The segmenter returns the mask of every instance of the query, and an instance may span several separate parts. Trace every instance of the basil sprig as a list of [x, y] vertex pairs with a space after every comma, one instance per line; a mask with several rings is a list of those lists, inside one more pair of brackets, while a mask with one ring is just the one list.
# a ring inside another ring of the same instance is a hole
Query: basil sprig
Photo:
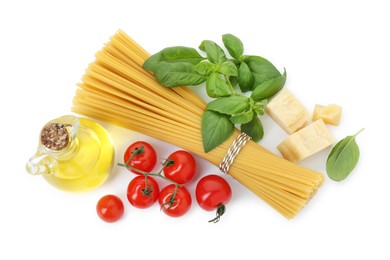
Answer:
[[[250, 136], [256, 142], [262, 139], [264, 134], [263, 126], [258, 116], [263, 115], [267, 100], [283, 88], [286, 80], [286, 70], [282, 75], [273, 64], [266, 59], [259, 56], [244, 55], [244, 46], [239, 38], [231, 34], [226, 34], [222, 36], [223, 44], [231, 58], [227, 56], [223, 48], [213, 41], [209, 40], [202, 41], [198, 48], [207, 56], [202, 56], [195, 48], [179, 46], [166, 48], [155, 54], [145, 61], [142, 67], [153, 72], [158, 82], [167, 87], [173, 87], [187, 85], [192, 86], [205, 83], [207, 95], [215, 99], [208, 104], [201, 120], [202, 139], [205, 153], [210, 151], [222, 143], [231, 136], [235, 125], [240, 125], [241, 130]], [[242, 94], [248, 91], [252, 91], [250, 96]], [[235, 88], [238, 84], [239, 89]]]
[[352, 171], [356, 166], [358, 162], [360, 155], [360, 151], [355, 139], [356, 137], [363, 129], [354, 135], [348, 136], [341, 140], [334, 146], [329, 155], [327, 161], [326, 166], [326, 170], [328, 175], [332, 180], [339, 181], [344, 180]]

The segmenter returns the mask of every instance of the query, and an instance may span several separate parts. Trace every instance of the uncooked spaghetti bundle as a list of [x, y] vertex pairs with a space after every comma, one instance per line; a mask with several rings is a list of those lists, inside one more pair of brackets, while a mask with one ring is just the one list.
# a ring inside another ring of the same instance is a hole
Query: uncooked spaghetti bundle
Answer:
[[230, 138], [214, 149], [206, 153], [203, 149], [201, 130], [201, 118], [206, 106], [205, 102], [201, 99], [187, 87], [168, 88], [159, 84], [152, 75], [141, 66], [150, 55], [131, 38], [122, 31], [118, 31], [110, 40], [96, 55], [96, 59], [88, 67], [74, 98], [72, 110], [76, 113], [109, 123], [115, 124], [172, 144], [187, 150], [202, 157], [217, 166], [224, 172], [230, 175], [287, 218], [292, 218], [300, 211], [315, 193], [324, 180], [323, 175], [319, 173], [295, 164], [275, 155], [236, 130]]

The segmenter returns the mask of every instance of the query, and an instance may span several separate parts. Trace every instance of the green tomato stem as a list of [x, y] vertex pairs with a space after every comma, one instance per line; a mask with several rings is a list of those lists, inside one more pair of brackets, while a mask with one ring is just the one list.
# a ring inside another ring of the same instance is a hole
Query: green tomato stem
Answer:
[[226, 212], [226, 208], [225, 205], [221, 204], [219, 204], [216, 211], [216, 217], [213, 219], [207, 222], [212, 223], [217, 223], [220, 219], [222, 215]]
[[126, 164], [129, 164], [134, 158], [136, 156], [144, 153], [144, 147], [142, 144], [139, 148], [135, 148], [135, 149], [131, 151], [131, 155], [127, 161]]
[[164, 164], [162, 168], [159, 172], [155, 173], [146, 172], [133, 167], [127, 164], [122, 163], [118, 163], [118, 167], [119, 166], [125, 167], [131, 170], [135, 171], [144, 175], [145, 176], [149, 176], [158, 177], [163, 179], [177, 186], [179, 186], [181, 185], [177, 183], [168, 178], [163, 175], [162, 174], [163, 169], [167, 166], [165, 165]]
[[[161, 205], [160, 210], [167, 210], [171, 208], [176, 201], [175, 199], [178, 189], [179, 185], [176, 185], [175, 183], [175, 188], [173, 193], [169, 199], [170, 200]], [[168, 206], [166, 209], [165, 206], [168, 205]]]

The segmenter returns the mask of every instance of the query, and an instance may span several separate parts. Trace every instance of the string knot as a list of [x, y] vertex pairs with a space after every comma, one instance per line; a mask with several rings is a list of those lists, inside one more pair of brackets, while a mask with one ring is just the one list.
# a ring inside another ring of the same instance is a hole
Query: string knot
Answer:
[[227, 174], [229, 170], [231, 165], [232, 165], [235, 158], [238, 154], [242, 148], [251, 138], [251, 137], [244, 133], [241, 133], [233, 142], [231, 146], [228, 150], [227, 153], [220, 164], [219, 168], [223, 173]]

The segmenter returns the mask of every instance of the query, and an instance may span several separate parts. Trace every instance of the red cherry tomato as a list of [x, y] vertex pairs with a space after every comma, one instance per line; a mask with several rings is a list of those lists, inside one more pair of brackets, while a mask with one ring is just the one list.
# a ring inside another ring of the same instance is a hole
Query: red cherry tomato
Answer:
[[232, 195], [232, 192], [230, 187], [226, 180], [221, 177], [217, 175], [207, 175], [199, 180], [197, 184], [195, 194], [196, 192], [196, 199], [200, 207], [208, 211], [217, 210], [216, 214], [217, 216], [213, 219], [208, 222], [218, 222], [220, 218], [225, 212], [226, 209], [225, 206], [230, 200]]
[[[128, 147], [124, 154], [124, 163], [132, 167], [145, 172], [148, 172], [152, 171], [156, 164], [157, 160], [157, 154], [153, 147], [149, 143], [141, 141], [137, 141]], [[142, 173], [136, 172], [138, 171], [131, 170], [132, 172], [140, 175]]]
[[118, 220], [123, 216], [124, 212], [124, 206], [122, 200], [118, 197], [114, 195], [106, 195], [101, 198], [98, 202], [96, 208], [98, 216], [103, 220], [107, 222], [114, 222]]
[[180, 150], [173, 153], [167, 158], [168, 166], [164, 167], [164, 176], [179, 184], [183, 184], [189, 182], [193, 178], [195, 174], [197, 169], [195, 160], [193, 156], [188, 152], [183, 150]]
[[178, 187], [175, 195], [173, 200], [172, 195], [174, 194], [176, 186], [174, 184], [170, 184], [164, 188], [160, 192], [159, 199], [159, 203], [163, 212], [169, 216], [174, 217], [179, 217], [183, 215], [188, 212], [192, 204], [192, 200], [190, 194], [186, 188], [181, 186]]
[[[159, 186], [157, 182], [151, 177], [146, 177], [146, 180], [144, 176], [138, 176], [133, 178], [129, 184], [127, 190], [127, 197], [129, 201], [134, 207], [141, 208], [147, 208], [153, 205], [159, 197]], [[147, 187], [145, 186], [147, 182]]]

